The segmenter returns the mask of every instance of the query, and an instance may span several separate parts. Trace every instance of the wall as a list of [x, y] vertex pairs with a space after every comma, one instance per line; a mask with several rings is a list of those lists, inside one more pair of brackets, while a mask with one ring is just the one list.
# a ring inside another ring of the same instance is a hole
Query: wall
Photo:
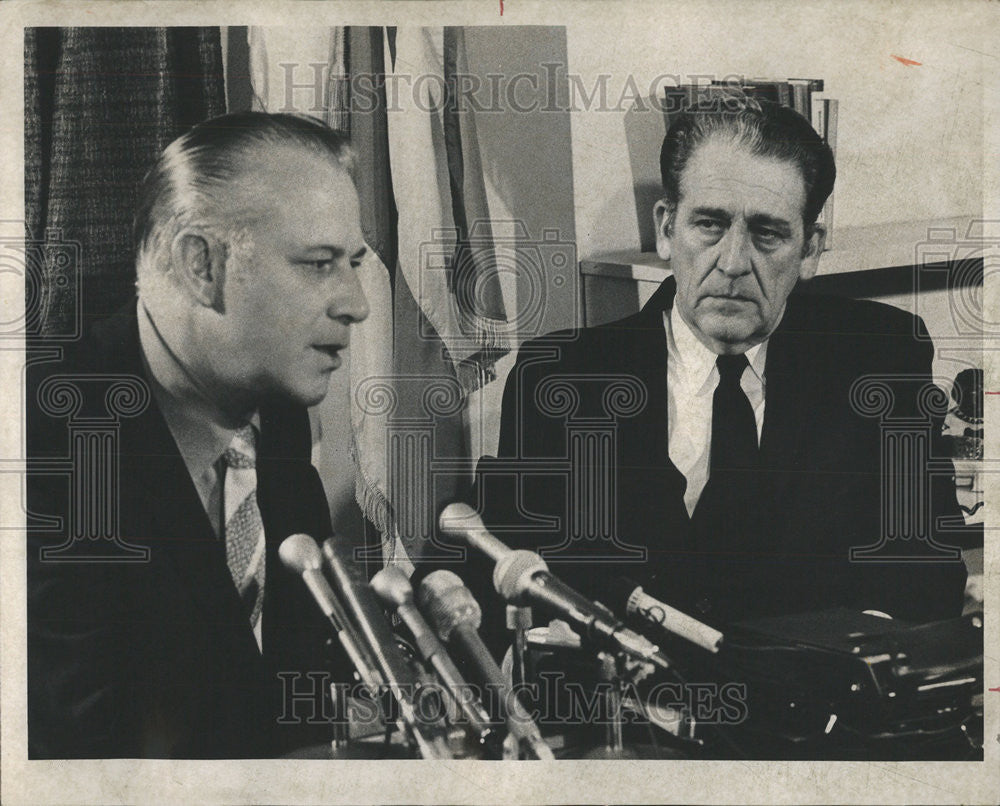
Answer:
[[[826, 4], [783, 5], [780, 17], [774, 17], [774, 36], [747, 35], [746, 17], [762, 6], [751, 3], [714, 3], [710, 12], [701, 7], [664, 4], [656, 19], [623, 19], [595, 6], [593, 14], [567, 29], [569, 65], [586, 87], [592, 87], [602, 73], [611, 73], [607, 94], [613, 106], [626, 88], [629, 74], [643, 94], [664, 73], [680, 73], [685, 83], [691, 75], [824, 78], [829, 96], [840, 99], [836, 224], [853, 225], [965, 215], [982, 209], [983, 57], [970, 33], [969, 15], [941, 13], [940, 4], [924, 2], [881, 7], [877, 18], [863, 3], [839, 2]], [[647, 214], [636, 216], [632, 182], [657, 180], [657, 150], [637, 162], [649, 165], [644, 175], [634, 177], [626, 146], [625, 123], [631, 98], [620, 110], [573, 112], [573, 165], [577, 242], [581, 256], [640, 247], [639, 224]], [[659, 112], [653, 111], [643, 128], [662, 126]], [[903, 65], [893, 55], [922, 63]]]

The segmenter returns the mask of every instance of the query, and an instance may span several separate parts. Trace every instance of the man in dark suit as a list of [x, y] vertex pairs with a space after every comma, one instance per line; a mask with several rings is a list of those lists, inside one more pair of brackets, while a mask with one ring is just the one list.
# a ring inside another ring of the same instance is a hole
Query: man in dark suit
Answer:
[[[718, 112], [677, 115], [663, 144], [661, 165], [665, 196], [655, 207], [658, 251], [673, 273], [638, 315], [600, 327], [554, 334], [523, 346], [505, 389], [498, 460], [481, 463], [478, 502], [492, 531], [512, 545], [539, 551], [554, 571], [589, 596], [622, 611], [625, 602], [608, 600], [610, 580], [625, 574], [661, 600], [718, 627], [749, 618], [843, 607], [921, 622], [960, 614], [966, 572], [957, 551], [939, 548], [947, 539], [942, 527], [959, 515], [947, 474], [929, 470], [924, 451], [935, 426], [928, 411], [933, 346], [920, 319], [878, 303], [792, 294], [798, 283], [815, 275], [826, 235], [817, 218], [834, 184], [832, 153], [800, 115], [775, 105], [734, 96]], [[907, 465], [894, 468], [883, 458], [889, 423], [906, 423], [916, 449]], [[503, 632], [502, 613], [493, 613], [484, 625], [499, 645]], [[895, 502], [885, 491], [909, 491]]]
[[[32, 758], [127, 757], [266, 757], [332, 738], [322, 690], [330, 679], [323, 622], [300, 582], [280, 566], [277, 547], [287, 535], [303, 531], [321, 539], [331, 531], [326, 495], [310, 462], [311, 438], [306, 408], [322, 401], [353, 324], [369, 313], [356, 271], [364, 247], [346, 140], [316, 120], [247, 112], [201, 123], [167, 147], [145, 181], [136, 218], [138, 301], [101, 324], [62, 361], [38, 364], [29, 374], [29, 510], [34, 517], [59, 516], [28, 531], [28, 743]], [[47, 473], [53, 462], [85, 454], [68, 478]]]

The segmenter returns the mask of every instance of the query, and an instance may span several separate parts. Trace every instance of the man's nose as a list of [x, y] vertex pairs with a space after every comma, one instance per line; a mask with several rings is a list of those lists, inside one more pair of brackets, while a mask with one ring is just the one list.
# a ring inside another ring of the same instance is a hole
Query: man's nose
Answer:
[[331, 301], [327, 311], [330, 318], [342, 320], [349, 324], [360, 322], [367, 318], [370, 312], [369, 304], [356, 269], [350, 266], [345, 269], [343, 281], [337, 285], [335, 296]]
[[751, 272], [751, 250], [750, 235], [746, 227], [735, 225], [729, 228], [720, 243], [720, 250], [717, 267], [720, 271], [728, 277], [738, 277]]

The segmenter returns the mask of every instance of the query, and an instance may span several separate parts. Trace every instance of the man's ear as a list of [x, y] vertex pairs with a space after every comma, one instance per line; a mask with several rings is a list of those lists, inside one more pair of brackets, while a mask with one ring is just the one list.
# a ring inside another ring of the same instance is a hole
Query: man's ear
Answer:
[[221, 309], [225, 262], [225, 249], [215, 236], [202, 230], [188, 228], [181, 231], [174, 238], [171, 245], [171, 270], [193, 299], [204, 306]]
[[653, 210], [654, 223], [656, 235], [656, 250], [659, 257], [665, 261], [670, 259], [670, 237], [671, 217], [669, 208], [667, 203], [663, 198], [655, 203]]
[[819, 259], [824, 250], [826, 234], [826, 227], [821, 224], [814, 224], [811, 229], [811, 234], [807, 239], [803, 248], [803, 256], [799, 271], [800, 279], [805, 280], [811, 279], [817, 272]]

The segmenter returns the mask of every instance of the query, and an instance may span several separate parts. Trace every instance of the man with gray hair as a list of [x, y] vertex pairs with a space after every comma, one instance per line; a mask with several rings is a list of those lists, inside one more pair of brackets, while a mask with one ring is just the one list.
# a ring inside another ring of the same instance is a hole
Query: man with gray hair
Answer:
[[[101, 757], [247, 757], [275, 755], [331, 737], [323, 690], [329, 682], [324, 647], [325, 627], [298, 581], [281, 570], [276, 547], [290, 534], [303, 531], [321, 538], [331, 531], [326, 495], [310, 460], [311, 438], [306, 407], [319, 404], [350, 340], [350, 326], [369, 314], [356, 269], [365, 250], [347, 140], [318, 121], [298, 116], [243, 112], [200, 123], [167, 147], [143, 183], [136, 218], [138, 299], [94, 331], [64, 362], [44, 366], [28, 380], [35, 391], [57, 376], [75, 379], [138, 379], [149, 398], [145, 409], [120, 421], [117, 448], [117, 544], [140, 552], [144, 562], [110, 561], [99, 542], [69, 540], [67, 486], [41, 472], [29, 475], [29, 511], [62, 517], [62, 530], [29, 532], [29, 745], [32, 758]], [[67, 453], [65, 411], [41, 405], [28, 416], [29, 454], [35, 461]], [[88, 495], [102, 494], [96, 479], [76, 479]], [[313, 701], [302, 704], [302, 691], [314, 691]]]
[[[541, 551], [553, 569], [590, 596], [621, 612], [624, 600], [607, 600], [610, 580], [621, 574], [669, 604], [721, 629], [741, 620], [836, 608], [877, 611], [908, 622], [924, 622], [961, 614], [966, 573], [957, 551], [949, 548], [946, 527], [961, 522], [949, 476], [929, 473], [925, 456], [915, 453], [903, 464], [884, 463], [882, 426], [859, 396], [866, 379], [882, 384], [894, 418], [911, 418], [918, 433], [934, 424], [920, 403], [929, 399], [933, 347], [922, 320], [887, 304], [791, 292], [817, 272], [826, 233], [817, 218], [835, 183], [834, 155], [805, 119], [792, 110], [734, 93], [712, 109], [674, 114], [660, 154], [664, 196], [654, 207], [658, 252], [673, 272], [639, 313], [618, 322], [543, 338], [523, 346], [505, 389], [497, 471], [481, 463], [479, 494], [488, 527], [515, 547]], [[483, 626], [504, 641], [503, 613], [485, 616]], [[637, 405], [617, 405], [609, 391], [617, 382]], [[584, 426], [594, 430], [591, 442], [581, 443]], [[607, 459], [594, 459], [602, 445], [609, 446]]]

